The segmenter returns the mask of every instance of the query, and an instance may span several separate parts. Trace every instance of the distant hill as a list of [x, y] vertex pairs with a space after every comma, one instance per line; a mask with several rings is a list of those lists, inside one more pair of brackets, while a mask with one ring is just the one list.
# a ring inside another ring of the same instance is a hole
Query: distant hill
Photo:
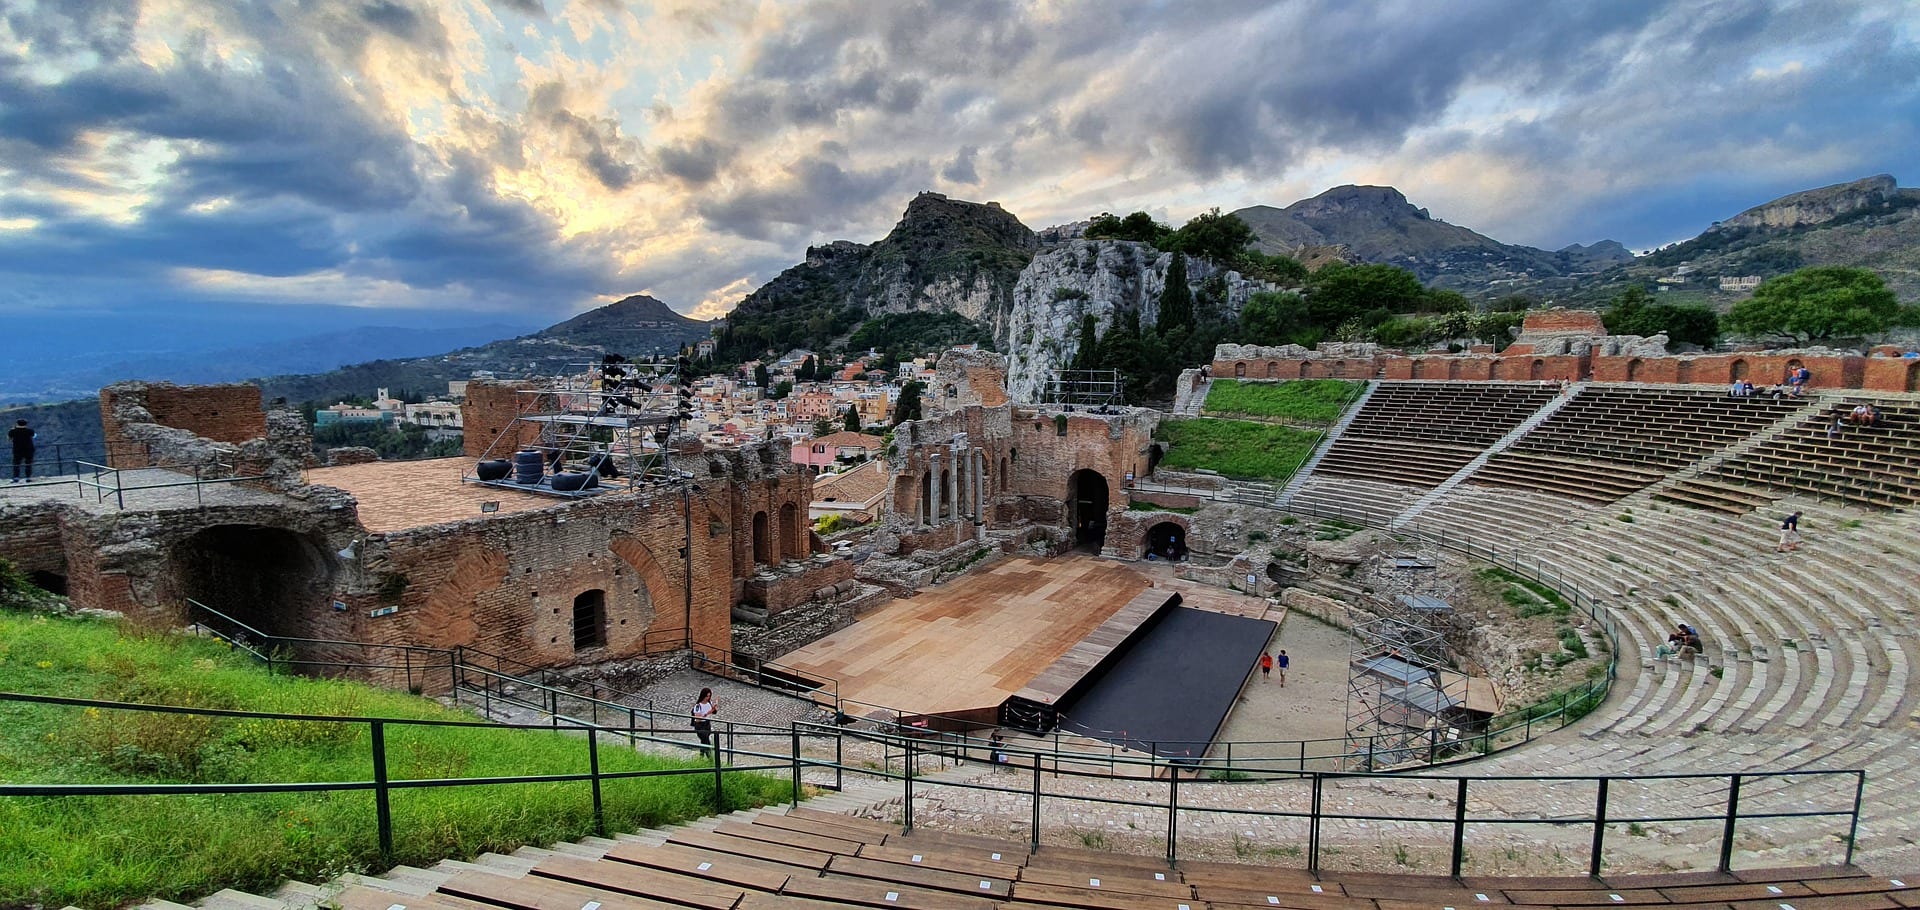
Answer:
[[1256, 246], [1265, 252], [1291, 256], [1313, 265], [1331, 258], [1396, 265], [1410, 270], [1428, 284], [1473, 293], [1486, 293], [1499, 282], [1560, 276], [1589, 267], [1597, 249], [1602, 257], [1620, 245], [1605, 240], [1591, 248], [1571, 247], [1558, 253], [1499, 242], [1464, 227], [1433, 219], [1426, 209], [1414, 206], [1394, 187], [1348, 185], [1335, 188], [1283, 208], [1255, 206], [1233, 212], [1256, 232]]
[[[265, 399], [285, 398], [289, 403], [315, 402], [324, 405], [341, 399], [370, 396], [378, 387], [441, 395], [450, 381], [469, 378], [477, 371], [488, 371], [505, 378], [559, 375], [609, 353], [635, 355], [675, 352], [683, 345], [710, 336], [712, 323], [686, 318], [650, 296], [634, 295], [531, 334], [430, 356], [378, 359], [316, 373], [285, 373], [262, 378], [243, 376], [193, 380], [197, 382], [255, 380], [261, 385]], [[41, 429], [42, 439], [60, 440], [97, 458], [102, 445], [97, 400], [91, 397], [57, 404], [0, 411], [7, 422], [24, 417]], [[303, 356], [299, 351], [280, 349], [281, 359]], [[103, 385], [133, 376], [107, 377]]]
[[724, 359], [748, 360], [766, 349], [827, 348], [876, 316], [917, 312], [957, 314], [987, 328], [1003, 344], [1013, 285], [1040, 245], [1035, 233], [997, 204], [955, 200], [937, 193], [919, 193], [887, 236], [869, 245], [841, 240], [807, 249], [805, 262], [788, 269], [746, 297], [728, 316], [722, 343]]

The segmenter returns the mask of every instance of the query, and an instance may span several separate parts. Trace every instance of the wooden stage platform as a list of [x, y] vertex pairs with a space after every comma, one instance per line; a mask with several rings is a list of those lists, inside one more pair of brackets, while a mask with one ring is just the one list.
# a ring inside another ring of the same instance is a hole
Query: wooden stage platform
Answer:
[[804, 672], [836, 679], [848, 714], [867, 717], [883, 707], [911, 714], [965, 712], [992, 709], [1023, 689], [1150, 586], [1147, 577], [1123, 565], [1091, 556], [1071, 555], [1045, 560], [1020, 556], [890, 604], [849, 627], [779, 658], [779, 662]]

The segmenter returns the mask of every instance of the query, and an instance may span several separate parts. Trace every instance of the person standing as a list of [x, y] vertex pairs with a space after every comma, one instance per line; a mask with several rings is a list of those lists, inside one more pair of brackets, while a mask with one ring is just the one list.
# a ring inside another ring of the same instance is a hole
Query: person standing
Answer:
[[717, 709], [717, 703], [710, 688], [702, 688], [691, 710], [691, 725], [701, 744], [703, 756], [707, 755], [712, 738], [712, 718]]
[[1283, 649], [1278, 652], [1277, 660], [1277, 664], [1279, 672], [1279, 680], [1281, 687], [1285, 687], [1287, 670], [1290, 665], [1290, 659], [1286, 651]]
[[1274, 665], [1274, 659], [1272, 655], [1263, 651], [1259, 661], [1260, 669], [1263, 681], [1269, 679]]
[[1796, 511], [1783, 520], [1780, 531], [1780, 538], [1778, 548], [1779, 552], [1788, 552], [1797, 550], [1801, 543], [1801, 537], [1798, 530], [1798, 524], [1801, 513]]
[[8, 434], [12, 450], [12, 468], [11, 483], [31, 482], [35, 448], [35, 431], [31, 429], [26, 419], [19, 419]]

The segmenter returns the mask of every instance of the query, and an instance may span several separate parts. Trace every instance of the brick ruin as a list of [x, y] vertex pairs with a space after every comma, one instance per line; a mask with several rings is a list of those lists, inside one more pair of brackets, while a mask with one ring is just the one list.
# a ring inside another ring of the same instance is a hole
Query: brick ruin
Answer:
[[1742, 379], [1763, 387], [1783, 381], [1788, 370], [1804, 366], [1812, 373], [1812, 387], [1895, 392], [1920, 392], [1920, 358], [1902, 357], [1898, 347], [1884, 346], [1862, 353], [1822, 348], [1741, 351], [1718, 353], [1668, 353], [1665, 336], [1609, 336], [1598, 313], [1571, 309], [1528, 313], [1516, 341], [1497, 354], [1490, 345], [1477, 345], [1459, 353], [1407, 353], [1365, 343], [1323, 343], [1312, 349], [1299, 346], [1219, 345], [1210, 366], [1213, 377], [1255, 380], [1311, 379], [1315, 378], [1412, 380], [1585, 381], [1726, 385]]
[[[369, 530], [354, 494], [305, 479], [312, 462], [310, 437], [297, 414], [264, 410], [256, 387], [122, 384], [101, 392], [103, 426], [131, 486], [135, 469], [158, 466], [208, 478], [249, 478], [171, 498], [152, 490], [129, 491], [123, 507], [61, 498], [0, 501], [0, 556], [67, 593], [74, 608], [114, 610], [147, 625], [181, 625], [190, 597], [273, 636], [490, 651], [533, 666], [559, 666], [636, 657], [693, 642], [709, 651], [734, 649], [736, 608], [761, 622], [809, 605], [822, 590], [843, 601], [854, 593], [851, 564], [827, 556], [806, 520], [811, 482], [778, 444], [689, 454], [678, 463], [693, 481], [409, 527]], [[514, 389], [475, 382], [469, 426], [486, 427], [487, 408], [511, 409]], [[366, 659], [349, 648], [315, 647], [310, 659]], [[446, 484], [458, 485], [458, 468], [449, 466]], [[432, 489], [402, 493], [431, 498]]]
[[[203, 476], [244, 478], [178, 502], [129, 491], [124, 508], [67, 499], [0, 500], [0, 555], [66, 591], [75, 607], [112, 610], [151, 625], [182, 625], [190, 597], [273, 636], [489, 652], [538, 668], [632, 660], [693, 644], [746, 659], [770, 659], [848, 623], [861, 611], [1001, 553], [1097, 548], [1107, 556], [1139, 559], [1155, 527], [1172, 524], [1186, 534], [1187, 517], [1128, 512], [1130, 480], [1152, 471], [1157, 412], [1141, 409], [1090, 411], [1011, 404], [1000, 384], [1005, 365], [997, 355], [955, 351], [943, 360], [956, 392], [927, 418], [898, 426], [886, 457], [894, 480], [864, 563], [829, 553], [807, 520], [812, 478], [791, 463], [785, 443], [717, 452], [684, 446], [676, 464], [694, 479], [578, 500], [520, 499], [497, 512], [469, 512], [457, 504], [462, 460], [448, 460], [444, 482], [329, 487], [332, 470], [384, 470], [380, 464], [320, 468], [298, 414], [262, 408], [257, 387], [122, 384], [101, 392], [103, 423], [124, 468], [197, 466]], [[465, 404], [468, 457], [487, 448], [526, 401], [522, 384], [475, 381]], [[377, 661], [348, 647], [312, 645], [305, 659]], [[362, 504], [375, 502], [384, 521], [364, 518]]]

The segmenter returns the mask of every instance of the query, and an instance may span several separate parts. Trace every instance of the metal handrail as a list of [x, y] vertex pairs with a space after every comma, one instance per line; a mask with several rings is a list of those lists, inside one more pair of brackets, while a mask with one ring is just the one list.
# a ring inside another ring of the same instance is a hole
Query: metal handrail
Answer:
[[[1256, 809], [1180, 802], [1180, 789], [1215, 784], [1164, 758], [1123, 758], [1115, 760], [1167, 786], [1166, 801], [1046, 791], [1043, 778], [1105, 776], [1048, 762], [1048, 753], [999, 744], [988, 760], [1016, 771], [1031, 767], [1030, 786], [973, 781], [942, 780], [938, 786], [1025, 795], [1031, 802], [1030, 848], [1040, 846], [1044, 801], [1051, 800], [1167, 811], [1166, 859], [1177, 861], [1182, 812], [1303, 820], [1310, 827], [1305, 854], [1308, 869], [1317, 872], [1322, 855], [1321, 833], [1327, 822], [1395, 822], [1451, 826], [1451, 874], [1462, 874], [1465, 825], [1591, 826], [1590, 875], [1600, 874], [1608, 826], [1687, 822], [1718, 822], [1721, 826], [1719, 869], [1729, 871], [1738, 824], [1800, 818], [1846, 818], [1846, 863], [1851, 863], [1866, 777], [1864, 770], [1803, 770], [1715, 773], [1665, 773], [1634, 775], [1386, 775], [1351, 772], [1309, 772], [1301, 777], [1313, 796], [1308, 809]], [[528, 783], [589, 783], [597, 833], [607, 834], [600, 789], [609, 780], [713, 774], [715, 813], [725, 811], [725, 774], [784, 772], [792, 777], [791, 799], [797, 804], [805, 768], [833, 769], [837, 780], [848, 771], [902, 782], [903, 827], [914, 828], [914, 788], [923, 758], [947, 754], [940, 744], [917, 737], [799, 722], [773, 732], [791, 738], [787, 754], [741, 748], [728, 736], [706, 746], [588, 723], [570, 722], [564, 729], [586, 741], [589, 772], [392, 780], [385, 750], [385, 729], [399, 726], [553, 730], [550, 725], [282, 713], [143, 704], [1, 692], [0, 700], [80, 708], [368, 726], [373, 779], [352, 781], [183, 784], [0, 784], [0, 798], [233, 793], [371, 791], [375, 794], [378, 841], [383, 857], [393, 854], [394, 825], [390, 799], [393, 790]], [[1425, 783], [1454, 792], [1446, 815], [1419, 816], [1338, 809], [1323, 797], [1329, 785], [1350, 780], [1384, 780], [1403, 786]], [[1596, 788], [1592, 812], [1474, 815], [1468, 798], [1471, 788], [1504, 782], [1565, 786], [1584, 783]], [[1797, 798], [1794, 809], [1742, 811], [1741, 790], [1759, 782], [1850, 778], [1854, 795], [1849, 808], [1828, 808]], [[701, 767], [608, 773], [599, 769], [598, 746], [602, 734], [625, 738], [630, 744], [652, 743], [705, 751], [712, 763]], [[1637, 814], [1618, 810], [1610, 795], [1614, 786], [1724, 781], [1724, 801], [1713, 786], [1717, 809], [1697, 808], [1699, 786], [1686, 787], [1687, 806]], [[849, 740], [902, 751], [901, 770], [849, 767], [843, 754]], [[802, 738], [834, 740], [834, 760], [806, 757]]]

